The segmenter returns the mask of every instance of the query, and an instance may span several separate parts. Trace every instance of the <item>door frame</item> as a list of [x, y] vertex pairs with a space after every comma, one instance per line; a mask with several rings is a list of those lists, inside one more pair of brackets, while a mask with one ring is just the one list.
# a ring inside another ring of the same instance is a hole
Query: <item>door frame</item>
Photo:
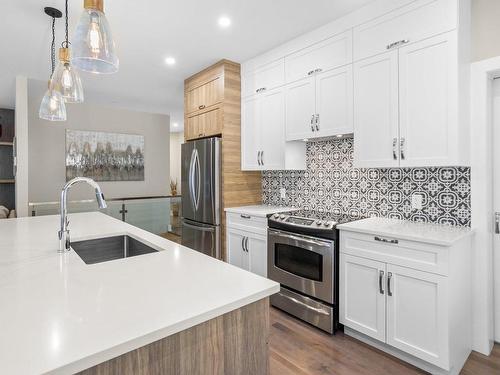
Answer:
[[494, 344], [494, 303], [493, 280], [493, 234], [493, 146], [492, 141], [493, 119], [492, 95], [493, 78], [500, 77], [500, 56], [476, 62], [471, 64], [470, 131], [471, 150], [470, 154], [471, 176], [471, 214], [472, 226], [475, 231], [475, 235], [473, 247], [474, 259], [472, 274], [473, 338], [472, 349], [486, 355], [490, 354]]

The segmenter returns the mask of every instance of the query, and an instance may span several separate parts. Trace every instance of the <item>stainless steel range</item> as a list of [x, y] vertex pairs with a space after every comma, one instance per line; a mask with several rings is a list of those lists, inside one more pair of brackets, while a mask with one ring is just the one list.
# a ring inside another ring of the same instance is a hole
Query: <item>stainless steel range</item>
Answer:
[[326, 213], [311, 211], [296, 211], [292, 213], [281, 213], [268, 216], [268, 278], [281, 283], [281, 291], [271, 297], [271, 304], [330, 333], [334, 333], [338, 324], [338, 261], [339, 257], [337, 224], [354, 220], [347, 217], [334, 217]]

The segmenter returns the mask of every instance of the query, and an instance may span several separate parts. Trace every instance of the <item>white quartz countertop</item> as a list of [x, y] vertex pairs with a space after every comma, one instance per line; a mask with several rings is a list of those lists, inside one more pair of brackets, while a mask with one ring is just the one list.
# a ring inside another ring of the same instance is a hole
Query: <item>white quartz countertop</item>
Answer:
[[51, 216], [4, 220], [0, 222], [0, 374], [37, 374], [46, 373], [69, 374], [82, 370], [266, 297], [279, 291], [279, 284], [182, 246], [100, 213], [69, 214], [72, 241], [127, 234], [161, 251], [155, 253], [90, 265], [85, 264], [73, 250], [63, 255], [57, 253], [59, 216]]
[[381, 218], [369, 218], [342, 224], [337, 226], [339, 230], [370, 234], [390, 237], [396, 239], [402, 239], [434, 244], [444, 246], [451, 246], [457, 241], [473, 234], [473, 230], [468, 228], [464, 228], [428, 223], [420, 223], [393, 219]]
[[285, 207], [265, 205], [254, 205], [252, 206], [247, 206], [226, 208], [225, 211], [227, 212], [241, 214], [246, 214], [259, 217], [267, 217], [267, 215], [276, 213], [281, 212], [295, 211], [299, 209], [289, 207]]

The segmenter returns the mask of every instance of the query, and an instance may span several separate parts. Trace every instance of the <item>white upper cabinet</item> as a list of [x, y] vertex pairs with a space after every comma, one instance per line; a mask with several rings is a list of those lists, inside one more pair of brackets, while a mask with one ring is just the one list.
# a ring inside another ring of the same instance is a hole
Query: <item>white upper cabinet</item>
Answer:
[[459, 159], [458, 136], [458, 89], [457, 85], [458, 69], [456, 32], [451, 32], [403, 47], [399, 51], [399, 90], [401, 159], [400, 163], [401, 167], [415, 167], [445, 165], [452, 164]]
[[258, 96], [253, 96], [243, 100], [242, 105], [242, 141], [241, 145], [242, 159], [242, 166], [248, 170], [256, 170], [260, 169], [260, 160], [259, 160], [261, 148], [260, 140], [261, 134], [261, 104]]
[[457, 9], [458, 0], [418, 0], [372, 20], [354, 28], [354, 61], [385, 52], [389, 49], [395, 48], [455, 29], [457, 25], [458, 14]]
[[314, 130], [315, 111], [315, 77], [310, 77], [288, 85], [285, 87], [286, 107], [286, 138], [288, 141], [293, 140], [299, 140], [309, 138]]
[[353, 133], [353, 86], [352, 65], [348, 65], [343, 67], [328, 71], [317, 75], [316, 80], [316, 109], [317, 117], [316, 132], [315, 136], [326, 137], [341, 134]]
[[397, 167], [399, 163], [398, 109], [398, 51], [391, 51], [384, 54], [360, 61], [354, 64], [354, 127], [355, 131], [354, 146], [355, 165], [362, 168], [381, 167]]
[[261, 92], [268, 91], [283, 85], [285, 82], [285, 77], [284, 58], [265, 65], [246, 75], [242, 81], [242, 96], [247, 97]]
[[316, 73], [322, 72], [351, 63], [352, 61], [352, 31], [350, 30], [330, 38], [306, 48], [300, 50], [286, 57], [285, 60], [286, 83], [290, 83], [312, 75]]

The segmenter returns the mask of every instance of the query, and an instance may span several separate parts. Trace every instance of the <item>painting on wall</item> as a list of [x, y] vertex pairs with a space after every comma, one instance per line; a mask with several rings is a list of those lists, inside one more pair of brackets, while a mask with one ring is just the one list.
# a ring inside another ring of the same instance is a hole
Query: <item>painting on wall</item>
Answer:
[[110, 133], [90, 131], [66, 130], [66, 180], [68, 181], [75, 177], [88, 177], [98, 181], [144, 181], [144, 136], [138, 135]]

